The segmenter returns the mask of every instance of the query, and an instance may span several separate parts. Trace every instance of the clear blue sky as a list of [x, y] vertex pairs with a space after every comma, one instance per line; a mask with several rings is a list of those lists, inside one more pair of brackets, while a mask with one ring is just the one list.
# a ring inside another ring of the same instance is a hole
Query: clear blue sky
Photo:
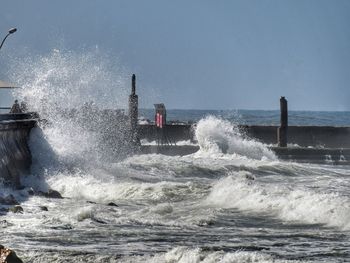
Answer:
[[5, 79], [8, 72], [6, 65], [14, 55], [19, 58], [34, 54], [48, 54], [55, 48], [82, 52], [82, 50], [97, 47], [108, 55], [110, 60], [117, 59], [128, 73], [135, 72], [138, 78], [140, 99], [154, 96], [154, 101], [140, 101], [143, 106], [151, 108], [151, 102], [164, 101], [169, 108], [222, 109], [278, 109], [280, 95], [286, 96], [289, 102], [289, 108], [296, 110], [350, 110], [350, 0], [223, 0], [219, 1], [193, 0], [170, 1], [166, 0], [128, 0], [122, 1], [62, 0], [58, 1], [34, 0], [2, 0], [0, 8], [0, 33], [2, 38], [10, 27], [18, 27], [18, 32], [9, 38], [0, 52], [0, 79]]

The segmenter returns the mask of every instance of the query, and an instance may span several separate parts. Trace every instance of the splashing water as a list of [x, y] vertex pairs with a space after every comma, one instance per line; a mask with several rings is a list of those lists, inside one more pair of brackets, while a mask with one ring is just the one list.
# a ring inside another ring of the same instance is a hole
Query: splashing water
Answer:
[[254, 140], [244, 137], [242, 133], [239, 130], [237, 126], [226, 120], [212, 116], [208, 116], [198, 122], [195, 132], [195, 134], [202, 152], [206, 152], [210, 154], [218, 154], [222, 153], [227, 154], [236, 154], [248, 157], [254, 159], [260, 159], [267, 158], [271, 160], [277, 159], [275, 155], [263, 144]]
[[[47, 121], [42, 127], [33, 129], [30, 136], [30, 146], [33, 159], [32, 174], [25, 179], [24, 185], [44, 190], [50, 188], [60, 191], [65, 198], [57, 200], [34, 196], [21, 203], [24, 209], [24, 214], [6, 213], [6, 220], [0, 221], [3, 243], [14, 248], [24, 255], [28, 262], [210, 262], [298, 262], [302, 259], [318, 262], [326, 255], [342, 260], [348, 256], [349, 238], [349, 177], [348, 167], [340, 168], [299, 165], [276, 161], [275, 155], [263, 144], [248, 138], [232, 122], [211, 116], [201, 119], [196, 128], [196, 135], [200, 149], [200, 155], [177, 156], [147, 155], [132, 156], [121, 161], [106, 160], [104, 153], [111, 149], [124, 150], [112, 135], [123, 141], [123, 115], [109, 110], [125, 107], [127, 93], [123, 68], [114, 65], [98, 51], [80, 53], [54, 51], [48, 55], [29, 58], [24, 63], [19, 61], [14, 68], [16, 78], [24, 88], [16, 92], [16, 97], [27, 102], [30, 111], [36, 111]], [[24, 190], [16, 193], [18, 197], [29, 194]], [[0, 188], [2, 194], [9, 194], [10, 190]], [[40, 209], [43, 205], [47, 207], [47, 212]], [[42, 174], [45, 180], [35, 177]]]
[[[14, 75], [17, 83], [21, 84], [22, 88], [14, 91], [14, 96], [21, 101], [25, 101], [29, 110], [39, 113], [41, 119], [45, 120], [43, 128], [43, 136], [50, 146], [56, 158], [62, 163], [87, 163], [96, 162], [102, 158], [106, 158], [114, 153], [113, 158], [123, 151], [122, 147], [128, 130], [125, 124], [126, 118], [124, 110], [127, 100], [126, 75], [125, 70], [116, 63], [112, 62], [108, 57], [97, 49], [89, 52], [64, 52], [54, 49], [51, 53], [45, 56], [36, 56], [17, 61], [13, 66]], [[46, 164], [48, 160], [41, 160]]]
[[88, 52], [64, 52], [54, 49], [51, 53], [45, 56], [37, 56], [19, 60], [13, 66], [13, 77], [23, 88], [15, 91], [18, 98], [25, 100], [28, 104], [29, 110], [38, 112], [46, 118], [54, 118], [56, 113], [63, 108], [73, 109], [83, 105], [87, 102], [93, 101], [99, 108], [125, 108], [127, 100], [126, 80], [127, 75], [124, 69], [117, 64], [112, 62], [106, 55], [101, 53], [98, 49]]

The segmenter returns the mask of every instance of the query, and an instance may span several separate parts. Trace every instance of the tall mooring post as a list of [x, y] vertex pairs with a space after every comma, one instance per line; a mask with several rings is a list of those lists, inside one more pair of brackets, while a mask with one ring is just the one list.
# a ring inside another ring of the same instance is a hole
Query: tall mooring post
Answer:
[[129, 112], [130, 132], [130, 137], [131, 141], [134, 145], [138, 145], [139, 144], [138, 139], [137, 122], [138, 124], [138, 95], [136, 95], [136, 77], [134, 73], [132, 76], [132, 86], [131, 93], [129, 97]]
[[286, 97], [281, 97], [280, 100], [280, 126], [278, 129], [277, 135], [278, 139], [278, 146], [281, 147], [287, 147], [287, 141], [288, 121], [288, 113], [287, 100], [284, 98]]

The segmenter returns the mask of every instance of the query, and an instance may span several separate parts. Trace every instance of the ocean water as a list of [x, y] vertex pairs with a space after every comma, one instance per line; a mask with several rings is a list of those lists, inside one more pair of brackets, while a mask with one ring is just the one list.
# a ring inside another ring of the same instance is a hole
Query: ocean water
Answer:
[[[201, 119], [209, 115], [214, 116], [228, 120], [236, 124], [249, 125], [271, 125], [278, 126], [280, 123], [280, 110], [240, 110], [242, 109], [234, 110], [192, 110], [170, 109], [167, 112], [167, 119], [171, 122], [197, 122]], [[350, 126], [350, 111], [302, 111], [288, 110], [288, 123], [292, 126]], [[145, 120], [154, 121], [154, 109], [140, 109], [140, 115], [144, 121]]]
[[[31, 174], [21, 179], [27, 189], [16, 191], [0, 186], [2, 196], [11, 193], [19, 199], [24, 210], [22, 214], [7, 213], [0, 216], [0, 243], [16, 250], [18, 255], [26, 262], [204, 262], [262, 262], [266, 263], [293, 262], [350, 262], [350, 167], [343, 165], [325, 165], [303, 164], [281, 161], [263, 144], [243, 136], [237, 127], [237, 123], [261, 124], [273, 124], [278, 122], [278, 112], [254, 111], [169, 111], [168, 119], [194, 121], [198, 122], [195, 133], [201, 150], [189, 156], [139, 155], [130, 155], [126, 158], [106, 159], [98, 145], [100, 133], [86, 128], [79, 120], [60, 117], [58, 104], [73, 108], [84, 104], [86, 98], [79, 93], [90, 95], [89, 100], [108, 90], [110, 82], [116, 74], [107, 74], [103, 63], [97, 67], [90, 66], [97, 59], [94, 54], [62, 54], [56, 51], [48, 56], [31, 61], [34, 72], [24, 76], [27, 84], [19, 95], [26, 99], [30, 108], [40, 112], [51, 124], [32, 130], [29, 143], [33, 157]], [[296, 124], [348, 125], [349, 113], [330, 113], [298, 112], [289, 121]], [[49, 199], [37, 196], [29, 196], [26, 190], [31, 187], [36, 190], [55, 189], [63, 195], [65, 199]], [[103, 83], [104, 79], [108, 80], [106, 85], [89, 90], [91, 83]], [[70, 92], [72, 86], [76, 86], [78, 91]], [[65, 100], [70, 93], [75, 99]], [[124, 77], [119, 79], [122, 90]], [[43, 211], [40, 206], [46, 206], [49, 211]], [[84, 68], [89, 68], [89, 72], [84, 75]], [[111, 201], [118, 206], [107, 206]], [[113, 148], [119, 145], [104, 145]], [[88, 118], [91, 125], [94, 118]]]

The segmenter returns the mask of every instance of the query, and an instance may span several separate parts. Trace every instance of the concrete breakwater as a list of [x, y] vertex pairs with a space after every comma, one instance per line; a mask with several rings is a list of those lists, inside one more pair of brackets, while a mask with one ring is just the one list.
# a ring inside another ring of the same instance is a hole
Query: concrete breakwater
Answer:
[[[288, 126], [288, 144], [297, 145], [301, 147], [307, 147], [311, 146], [321, 148], [350, 148], [350, 127], [315, 126]], [[237, 126], [244, 136], [247, 136], [261, 142], [268, 144], [277, 144], [277, 134], [278, 126], [266, 126], [244, 125]], [[166, 126], [166, 133], [170, 140], [175, 142], [178, 141], [195, 141], [194, 130], [194, 126], [189, 124], [175, 124]], [[157, 141], [157, 134], [155, 125], [149, 124], [144, 125], [139, 125], [138, 130], [139, 138], [148, 140], [149, 141]]]
[[[343, 164], [350, 164], [350, 127], [344, 127], [310, 126], [288, 126], [288, 147], [279, 147], [278, 131], [280, 128], [276, 126], [252, 126], [242, 125], [238, 127], [242, 137], [251, 138], [269, 145], [269, 149], [276, 154], [279, 159], [300, 162], [320, 163]], [[148, 154], [151, 153], [156, 153], [168, 155], [186, 155], [194, 153], [199, 150], [199, 146], [195, 145], [175, 145], [179, 141], [188, 141], [195, 142], [195, 134], [194, 136], [195, 125], [167, 125], [165, 131], [169, 140], [173, 145], [143, 145], [140, 152]], [[139, 125], [139, 135], [141, 139], [145, 139], [149, 141], [157, 141], [157, 131], [155, 125]]]
[[4, 120], [0, 121], [0, 179], [4, 181], [4, 183], [12, 184], [16, 187], [20, 187], [20, 175], [28, 172], [31, 164], [31, 155], [30, 150], [28, 146], [28, 139], [30, 131], [36, 124], [36, 120], [26, 119], [20, 120]]

